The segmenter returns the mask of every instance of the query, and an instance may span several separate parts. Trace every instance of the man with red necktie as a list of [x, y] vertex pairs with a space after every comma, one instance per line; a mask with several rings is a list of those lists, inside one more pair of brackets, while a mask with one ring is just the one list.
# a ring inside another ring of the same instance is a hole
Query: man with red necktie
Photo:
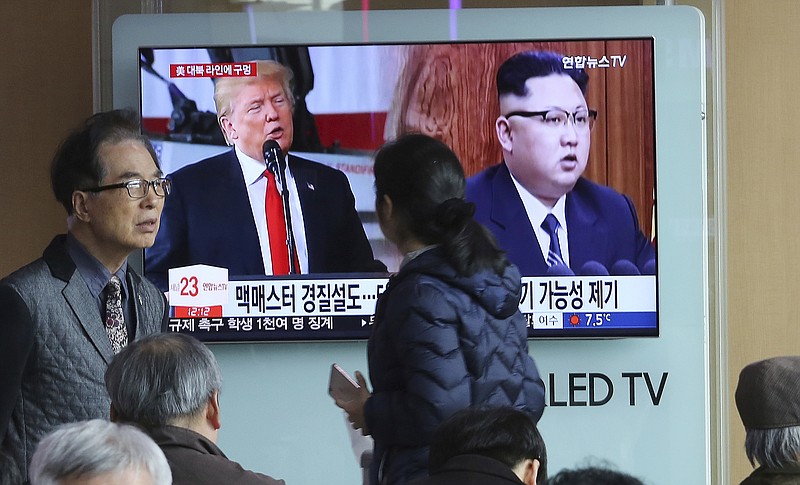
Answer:
[[[292, 75], [289, 69], [274, 61], [257, 61], [256, 76], [220, 78], [215, 82], [215, 99], [219, 124], [232, 150], [180, 169], [170, 176], [173, 182], [173, 193], [165, 206], [162, 228], [153, 247], [146, 252], [146, 275], [165, 290], [167, 269], [195, 264], [205, 264], [227, 268], [230, 275], [269, 275], [282, 273], [285, 257], [272, 255], [291, 248], [295, 255], [299, 273], [383, 272], [387, 267], [375, 259], [355, 207], [355, 200], [346, 177], [341, 171], [289, 154], [294, 137], [292, 114], [294, 102], [291, 86]], [[279, 234], [271, 239], [270, 234], [281, 218], [267, 214], [267, 198], [273, 187], [266, 164], [264, 145], [270, 139], [278, 143], [283, 170], [282, 177], [286, 184], [290, 225], [295, 244], [282, 248], [280, 241], [287, 238]]]

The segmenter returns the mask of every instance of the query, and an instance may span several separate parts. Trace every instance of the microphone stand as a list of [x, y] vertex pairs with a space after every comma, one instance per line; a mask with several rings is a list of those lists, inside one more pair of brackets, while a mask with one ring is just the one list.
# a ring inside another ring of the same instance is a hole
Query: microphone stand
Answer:
[[289, 274], [299, 274], [299, 268], [297, 268], [295, 251], [296, 252], [295, 240], [293, 232], [290, 208], [288, 185], [286, 181], [285, 173], [286, 163], [282, 155], [278, 160], [277, 174], [275, 173], [276, 180], [279, 186], [283, 205], [284, 221], [286, 229], [286, 242], [289, 259]]

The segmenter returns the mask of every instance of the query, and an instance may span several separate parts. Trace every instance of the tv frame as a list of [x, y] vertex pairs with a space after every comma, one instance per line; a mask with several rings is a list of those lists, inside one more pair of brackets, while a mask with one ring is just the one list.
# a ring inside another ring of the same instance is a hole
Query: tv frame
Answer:
[[[396, 34], [391, 32], [391, 28], [381, 22], [386, 12], [369, 12], [369, 22], [361, 22], [364, 29], [361, 40], [355, 41], [343, 32], [341, 38], [334, 38], [314, 39], [315, 35], [311, 35], [306, 40], [300, 41], [290, 38], [282, 38], [280, 44], [285, 45], [309, 45], [315, 43], [319, 45], [382, 44], [398, 42]], [[625, 330], [606, 329], [601, 331], [588, 328], [582, 331], [567, 333], [560, 331], [531, 331], [532, 337], [559, 337], [576, 338], [599, 337], [640, 336], [658, 336], [658, 324], [656, 327], [632, 332]], [[484, 32], [479, 35], [464, 33], [463, 25], [468, 25], [468, 23], [457, 23], [458, 33], [454, 32], [453, 23], [450, 21], [450, 38], [444, 38], [443, 36], [429, 33], [426, 37], [426, 42], [435, 43], [460, 42], [508, 42], [513, 33], [496, 38]], [[295, 337], [288, 335], [273, 339], [263, 334], [253, 337], [241, 337], [246, 341], [279, 340], [315, 340], [365, 338], [368, 334], [367, 330], [360, 332], [356, 330], [355, 332], [343, 332], [336, 335], [320, 335], [310, 336], [304, 335]], [[201, 44], [205, 46], [248, 45], [248, 43], [237, 43], [234, 39], [238, 36], [234, 34], [232, 40], [216, 42], [210, 42], [196, 43], [192, 40], [184, 38], [180, 41], [174, 39], [158, 42], [158, 46], [191, 47]], [[206, 336], [203, 340], [216, 341], [224, 341], [239, 340], [239, 336], [232, 338], [226, 336], [217, 339]], [[404, 32], [400, 37], [404, 39], [411, 37], [408, 41], [409, 43], [422, 41], [413, 38], [415, 33]], [[563, 39], [552, 35], [548, 38], [560, 42], [574, 40], [574, 35]], [[304, 20], [313, 25], [315, 14], [303, 14]], [[387, 27], [381, 30], [381, 35], [377, 35], [371, 30], [376, 24]], [[268, 39], [258, 39], [257, 44], [279, 44]], [[344, 25], [353, 19], [352, 15], [342, 15], [341, 16]], [[452, 12], [446, 12], [451, 20], [459, 16], [463, 12]], [[140, 43], [137, 47], [154, 45], [152, 38], [148, 38], [147, 42]], [[445, 12], [437, 11], [431, 11], [432, 17], [438, 17], [441, 21], [441, 15]], [[338, 16], [327, 11], [323, 16], [329, 18]], [[228, 20], [232, 20], [240, 14], [231, 14]], [[486, 13], [497, 14], [496, 10], [486, 10]], [[658, 111], [656, 111], [653, 118], [658, 121]], [[226, 19], [222, 18], [220, 24], [224, 25]], [[615, 35], [610, 37], [620, 38], [623, 36]], [[403, 15], [402, 11], [392, 13]], [[656, 290], [656, 300], [658, 300], [658, 291]], [[642, 38], [634, 34], [633, 38]], [[652, 83], [656, 83], [655, 74]], [[363, 328], [363, 319], [359, 319]], [[138, 52], [133, 56], [138, 59]], [[657, 58], [652, 61], [657, 65]], [[505, 30], [513, 32], [513, 28]], [[469, 15], [475, 14], [474, 9]], [[513, 40], [519, 40], [518, 36]], [[654, 138], [659, 139], [658, 134]], [[600, 36], [595, 34], [595, 38]]]

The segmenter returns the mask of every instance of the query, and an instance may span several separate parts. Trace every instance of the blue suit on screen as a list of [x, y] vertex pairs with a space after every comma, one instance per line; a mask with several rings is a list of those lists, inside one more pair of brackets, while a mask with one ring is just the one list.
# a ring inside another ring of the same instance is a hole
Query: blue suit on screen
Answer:
[[[651, 273], [655, 266], [655, 249], [648, 238], [641, 231], [634, 205], [630, 199], [608, 187], [597, 184], [581, 176], [573, 189], [566, 196], [565, 206], [570, 266], [574, 272], [580, 274], [580, 270], [587, 262], [595, 261], [609, 269], [622, 260], [630, 261], [643, 273]], [[505, 163], [499, 163], [467, 179], [466, 198], [476, 204], [475, 219], [485, 225], [495, 237], [499, 245], [524, 276], [547, 276], [548, 266], [542, 254], [535, 232]]]

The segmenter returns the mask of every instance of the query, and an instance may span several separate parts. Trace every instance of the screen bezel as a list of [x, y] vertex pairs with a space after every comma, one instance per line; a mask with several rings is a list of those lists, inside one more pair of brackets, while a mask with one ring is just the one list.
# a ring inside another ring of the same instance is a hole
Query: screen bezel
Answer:
[[[374, 42], [352, 44], [348, 43], [300, 44], [240, 45], [153, 46], [140, 46], [139, 51], [150, 50], [158, 60], [160, 54], [169, 51], [194, 50], [205, 50], [221, 47], [228, 50], [240, 52], [246, 49], [267, 50], [278, 50], [287, 48], [298, 47], [311, 50], [318, 47], [366, 47], [368, 51], [371, 46], [395, 47], [401, 49], [408, 49], [436, 51], [449, 48], [457, 50], [462, 48], [471, 49], [471, 52], [480, 52], [484, 49], [498, 48], [510, 52], [532, 49], [550, 49], [569, 55], [600, 53], [606, 54], [609, 44], [622, 44], [629, 41], [636, 44], [623, 44], [630, 47], [632, 45], [645, 52], [639, 58], [635, 57], [628, 62], [644, 61], [644, 66], [627, 77], [639, 80], [635, 73], [650, 81], [650, 85], [638, 86], [646, 93], [643, 97], [645, 104], [641, 106], [634, 105], [633, 113], [637, 115], [643, 114], [643, 121], [639, 120], [638, 125], [645, 124], [649, 121], [653, 126], [639, 130], [646, 133], [643, 138], [652, 151], [644, 154], [645, 160], [634, 159], [637, 163], [636, 171], [653, 181], [653, 186], [644, 187], [645, 192], [655, 193], [655, 128], [654, 124], [655, 112], [655, 99], [652, 82], [654, 77], [652, 71], [654, 42], [653, 38], [616, 38], [556, 39], [511, 39], [500, 41], [446, 41], [418, 43]], [[361, 315], [357, 318], [336, 315], [332, 326], [341, 330], [312, 332], [306, 329], [289, 333], [288, 326], [284, 323], [285, 332], [275, 330], [274, 325], [269, 325], [270, 331], [255, 331], [239, 332], [240, 324], [234, 324], [236, 331], [219, 330], [220, 325], [215, 325], [216, 333], [209, 333], [209, 326], [205, 326], [203, 330], [196, 330], [195, 323], [184, 320], [185, 325], [179, 325], [176, 319], [171, 320], [171, 328], [186, 330], [200, 338], [207, 341], [234, 341], [313, 340], [345, 340], [367, 338], [369, 334], [368, 328], [359, 328], [358, 319], [370, 319], [371, 315]], [[617, 327], [589, 326], [566, 327], [554, 329], [537, 327], [534, 322], [543, 318], [540, 310], [539, 315], [526, 313], [530, 324], [528, 337], [561, 338], [619, 337], [650, 337], [658, 335], [657, 301], [657, 282], [654, 299], [656, 302], [653, 326]], [[606, 72], [622, 72], [613, 67], [608, 69], [598, 68], [587, 70], [601, 94], [594, 94], [594, 102], [590, 104], [600, 110], [602, 130], [595, 129], [592, 139], [603, 136], [612, 139], [621, 139], [621, 134], [608, 133], [614, 128], [611, 122], [604, 121], [607, 114], [625, 109], [619, 107], [622, 102], [609, 97], [604, 91], [606, 87]], [[605, 137], [600, 145], [592, 143], [594, 156], [604, 156], [609, 149]], [[141, 69], [139, 107], [141, 113], [144, 103], [144, 77], [153, 74]], [[474, 171], [479, 171], [497, 163], [502, 158], [499, 153], [496, 157], [489, 159], [481, 156], [479, 160], [486, 160], [482, 166], [478, 166]], [[572, 318], [587, 320], [602, 315], [595, 312], [591, 314], [578, 311], [572, 311]], [[262, 276], [240, 275], [232, 275], [233, 280], [259, 280]], [[485, 93], [487, 103], [496, 102], [494, 88]], [[606, 160], [598, 161], [593, 165], [590, 157], [589, 169], [595, 166], [605, 167]], [[594, 170], [595, 176], [604, 177], [608, 168]], [[337, 275], [359, 281], [363, 279], [358, 275], [343, 275]], [[493, 120], [487, 118], [481, 125], [491, 126]], [[313, 153], [300, 154], [314, 160]], [[208, 83], [209, 77], [191, 78], [198, 79]], [[648, 211], [639, 210], [643, 217], [647, 217]], [[177, 56], [185, 62], [186, 55]], [[384, 241], [379, 241], [379, 247], [385, 246]], [[458, 153], [459, 146], [451, 144]], [[652, 173], [648, 175], [647, 170], [652, 166]], [[586, 286], [595, 282], [583, 281]], [[236, 61], [245, 61], [251, 58], [243, 58]], [[374, 127], [377, 132], [384, 127]], [[655, 225], [656, 218], [654, 213], [652, 220]], [[162, 63], [161, 73], [166, 71]], [[625, 160], [625, 167], [631, 165]], [[321, 74], [317, 72], [317, 82]], [[655, 207], [647, 208], [655, 212]], [[523, 277], [532, 276], [523, 273]], [[586, 97], [592, 93], [591, 88]], [[390, 267], [390, 271], [398, 269]], [[225, 317], [233, 316], [225, 313]], [[457, 119], [453, 124], [459, 124]], [[252, 329], [251, 323], [247, 328]], [[575, 278], [574, 282], [581, 282]], [[494, 59], [495, 64], [499, 61]]]

